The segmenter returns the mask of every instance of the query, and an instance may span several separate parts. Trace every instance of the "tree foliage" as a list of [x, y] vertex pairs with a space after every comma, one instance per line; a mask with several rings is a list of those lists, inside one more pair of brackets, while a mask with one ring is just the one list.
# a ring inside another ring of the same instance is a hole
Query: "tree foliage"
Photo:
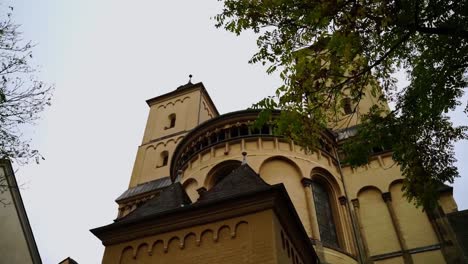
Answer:
[[[434, 206], [438, 197], [437, 190], [443, 182], [452, 182], [457, 175], [453, 147], [455, 141], [466, 138], [467, 126], [454, 127], [447, 114], [461, 104], [460, 99], [467, 84], [468, 52], [468, 1], [427, 0], [419, 1], [396, 0], [224, 0], [224, 9], [216, 18], [217, 26], [237, 34], [250, 29], [258, 34], [258, 51], [249, 62], [268, 65], [267, 72], [279, 71], [283, 82], [274, 95], [259, 102], [254, 107], [265, 109], [264, 116], [274, 109], [285, 110], [279, 121], [279, 132], [303, 144], [310, 149], [317, 147], [320, 131], [340, 119], [349, 119], [348, 127], [355, 125], [350, 122], [364, 96], [372, 96], [378, 99], [368, 112], [359, 116], [358, 134], [347, 141], [344, 147], [351, 166], [359, 166], [369, 162], [369, 155], [375, 147], [387, 146], [392, 149], [395, 162], [400, 166], [404, 179], [404, 192], [408, 199], [427, 208]], [[403, 89], [397, 90], [395, 74], [398, 70], [406, 72], [410, 84]], [[343, 98], [349, 97], [354, 104], [353, 115], [343, 114]], [[387, 106], [388, 101], [395, 106], [391, 111]]]
[[0, 9], [3, 13], [0, 22], [0, 158], [6, 158], [21, 163], [27, 163], [32, 157], [38, 161], [41, 157], [39, 152], [29, 145], [29, 140], [24, 138], [22, 131], [25, 127], [25, 125], [32, 124], [39, 118], [39, 113], [43, 111], [46, 106], [50, 104], [53, 87], [37, 79], [35, 75], [36, 69], [31, 63], [33, 46], [30, 42], [24, 41], [18, 25], [12, 21], [12, 15], [13, 7], [8, 7], [7, 11], [2, 5]]

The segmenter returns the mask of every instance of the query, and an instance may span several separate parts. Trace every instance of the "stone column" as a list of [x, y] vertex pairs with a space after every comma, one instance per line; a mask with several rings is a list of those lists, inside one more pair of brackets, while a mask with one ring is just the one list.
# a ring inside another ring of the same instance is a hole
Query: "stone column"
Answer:
[[363, 229], [362, 225], [362, 221], [361, 221], [359, 209], [360, 205], [358, 199], [354, 199], [352, 200], [353, 208], [354, 216], [356, 220], [358, 226], [359, 232], [359, 237], [358, 235], [361, 244], [364, 249], [361, 252], [363, 253], [362, 262], [365, 263], [373, 263], [373, 262], [370, 258], [369, 251], [367, 243]]
[[403, 253], [404, 262], [407, 264], [413, 264], [413, 261], [411, 255], [407, 250], [408, 248], [404, 239], [398, 219], [396, 217], [392, 203], [391, 195], [390, 191], [382, 194], [382, 197], [387, 206], [395, 232], [396, 232], [397, 236], [401, 249]]
[[308, 209], [309, 215], [310, 223], [312, 234], [312, 238], [316, 240], [321, 240], [320, 237], [319, 227], [316, 215], [316, 210], [313, 196], [312, 185], [311, 187], [312, 182], [310, 179], [304, 178], [301, 181], [304, 187], [306, 195]]
[[343, 217], [342, 221], [342, 225], [345, 230], [343, 230], [344, 232], [344, 237], [346, 249], [349, 253], [357, 254], [357, 251], [353, 242], [352, 225], [351, 221], [348, 214], [348, 201], [346, 197], [342, 196], [338, 199], [341, 206], [340, 210]]

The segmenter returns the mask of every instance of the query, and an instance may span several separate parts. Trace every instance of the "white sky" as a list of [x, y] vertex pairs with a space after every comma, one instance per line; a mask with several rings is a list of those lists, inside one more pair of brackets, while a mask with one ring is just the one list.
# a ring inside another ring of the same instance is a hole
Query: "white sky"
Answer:
[[[16, 176], [25, 186], [22, 192], [23, 198], [40, 252], [44, 263], [57, 263], [69, 255], [80, 263], [100, 263], [103, 251], [100, 241], [90, 233], [89, 229], [111, 223], [117, 212], [116, 198], [127, 188], [137, 148], [141, 141], [148, 111], [145, 100], [170, 91], [187, 82], [189, 74], [194, 74], [193, 82], [202, 81], [221, 113], [244, 109], [265, 96], [271, 95], [279, 84], [279, 78], [266, 75], [261, 65], [248, 65], [247, 61], [256, 49], [254, 36], [249, 34], [238, 37], [214, 27], [215, 21], [210, 19], [221, 10], [221, 3], [215, 0], [206, 1], [180, 0], [165, 1], [143, 0], [130, 1], [112, 0], [83, 0], [77, 1], [55, 0], [10, 0], [5, 3], [15, 6], [14, 21], [21, 24], [25, 39], [36, 41], [35, 63], [41, 66], [40, 79], [56, 85], [53, 105], [44, 114], [33, 135], [33, 143], [47, 159], [39, 165], [33, 164], [17, 168]], [[460, 209], [468, 209], [468, 194], [462, 193], [468, 184], [468, 161], [467, 141], [458, 144], [456, 149], [461, 177], [455, 183], [455, 196]], [[454, 114], [458, 124], [468, 124], [467, 116], [459, 111]]]

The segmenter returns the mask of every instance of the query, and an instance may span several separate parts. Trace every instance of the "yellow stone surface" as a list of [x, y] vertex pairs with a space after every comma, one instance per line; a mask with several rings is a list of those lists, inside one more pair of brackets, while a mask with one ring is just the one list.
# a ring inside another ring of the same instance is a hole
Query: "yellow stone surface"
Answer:
[[[394, 165], [390, 152], [375, 155], [369, 165], [358, 168], [340, 167], [334, 153], [317, 152], [308, 154], [297, 144], [280, 138], [270, 137], [252, 137], [224, 142], [209, 148], [192, 157], [182, 171], [181, 183], [192, 201], [199, 199], [198, 188], [210, 189], [215, 181], [210, 177], [223, 162], [243, 159], [242, 152], [247, 151], [247, 163], [269, 184], [283, 183], [308, 235], [316, 240], [320, 236], [313, 231], [317, 221], [308, 187], [303, 184], [302, 179], [321, 181], [328, 189], [332, 214], [339, 243], [339, 249], [325, 245], [315, 247], [323, 263], [358, 263], [358, 247], [362, 251], [366, 260], [372, 262], [373, 257], [390, 253], [419, 248], [427, 248], [440, 243], [427, 214], [416, 208], [402, 196], [401, 185], [402, 177], [398, 166]], [[294, 246], [286, 245], [287, 240], [281, 230], [281, 225], [271, 212], [260, 212], [255, 214], [143, 238], [105, 247], [103, 263], [293, 263]], [[138, 149], [129, 187], [163, 177], [169, 176], [169, 166], [174, 150], [187, 133], [203, 122], [217, 116], [216, 111], [207, 98], [207, 94], [201, 88], [181, 91], [150, 104], [149, 116], [141, 145]], [[435, 248], [410, 255], [414, 263], [445, 263], [441, 249]], [[456, 211], [456, 204], [451, 195], [444, 194], [439, 201], [445, 213]], [[374, 261], [374, 263], [405, 263], [402, 255]], [[376, 99], [371, 97], [365, 97], [358, 111], [363, 114]], [[169, 164], [161, 167], [161, 154], [164, 150], [169, 152]], [[171, 114], [176, 114], [175, 127], [169, 128]], [[392, 200], [386, 203], [381, 196], [388, 192]], [[339, 200], [340, 196], [346, 198], [343, 205]], [[335, 124], [338, 128], [343, 124]]]

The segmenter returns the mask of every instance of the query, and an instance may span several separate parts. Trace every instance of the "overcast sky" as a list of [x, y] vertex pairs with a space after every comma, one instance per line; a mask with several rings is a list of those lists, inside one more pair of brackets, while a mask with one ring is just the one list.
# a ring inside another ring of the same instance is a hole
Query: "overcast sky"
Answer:
[[[259, 65], [249, 65], [247, 61], [256, 49], [254, 34], [247, 34], [239, 37], [215, 28], [211, 18], [221, 10], [221, 3], [215, 0], [158, 1], [150, 0], [123, 1], [117, 0], [83, 0], [77, 1], [55, 0], [5, 0], [6, 4], [14, 5], [14, 20], [20, 24], [25, 38], [35, 42], [34, 62], [41, 67], [39, 78], [56, 86], [53, 104], [44, 114], [33, 135], [33, 143], [47, 159], [39, 165], [33, 164], [17, 168], [16, 176], [24, 186], [22, 194], [32, 228], [44, 263], [56, 263], [69, 256], [81, 263], [100, 263], [103, 251], [100, 241], [90, 233], [89, 229], [111, 223], [117, 212], [117, 204], [113, 201], [127, 188], [137, 148], [141, 142], [148, 111], [145, 100], [173, 90], [188, 81], [188, 74], [194, 74], [193, 82], [202, 81], [221, 113], [244, 109], [265, 96], [272, 95], [280, 80], [264, 73], [264, 68]], [[454, 193], [460, 209], [468, 209], [468, 195], [463, 193], [468, 185], [468, 167], [464, 161], [468, 160], [467, 141], [458, 144], [456, 149], [461, 178], [456, 181]], [[468, 124], [466, 116], [459, 111], [455, 115], [457, 124]]]

